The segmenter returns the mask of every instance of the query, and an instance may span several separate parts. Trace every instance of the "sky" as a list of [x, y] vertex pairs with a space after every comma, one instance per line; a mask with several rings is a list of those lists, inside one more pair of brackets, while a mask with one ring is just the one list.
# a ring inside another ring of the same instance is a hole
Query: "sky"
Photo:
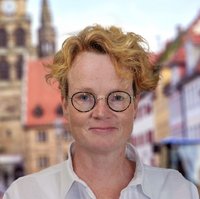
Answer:
[[[99, 24], [106, 26], [114, 25], [120, 27], [125, 31], [130, 31], [141, 35], [148, 41], [151, 51], [156, 52], [160, 51], [164, 46], [166, 42], [174, 38], [177, 33], [177, 27], [180, 25], [183, 29], [187, 28], [198, 15], [200, 15], [200, 0], [152, 0], [154, 1], [146, 0], [48, 0], [49, 5], [52, 16], [52, 23], [56, 29], [57, 39], [57, 48], [60, 48], [62, 43], [66, 37], [80, 30], [86, 26], [95, 24]], [[32, 27], [33, 43], [36, 43], [36, 35], [39, 24], [42, 0], [28, 0], [27, 5], [28, 11], [32, 19]]]

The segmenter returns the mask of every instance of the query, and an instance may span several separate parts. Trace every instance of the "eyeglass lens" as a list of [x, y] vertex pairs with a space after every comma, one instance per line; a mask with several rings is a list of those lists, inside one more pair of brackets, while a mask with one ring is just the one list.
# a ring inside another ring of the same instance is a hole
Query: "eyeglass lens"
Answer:
[[[98, 100], [103, 99], [101, 98], [97, 98], [94, 94], [87, 92], [78, 92], [74, 94], [73, 94], [71, 98], [72, 105], [73, 105], [75, 109], [81, 112], [87, 112], [93, 109], [96, 104]], [[131, 97], [127, 92], [121, 91], [114, 91], [116, 92], [111, 92], [107, 97], [103, 97], [106, 98], [108, 107], [112, 110], [118, 112], [120, 112], [126, 110], [129, 106], [131, 102]]]

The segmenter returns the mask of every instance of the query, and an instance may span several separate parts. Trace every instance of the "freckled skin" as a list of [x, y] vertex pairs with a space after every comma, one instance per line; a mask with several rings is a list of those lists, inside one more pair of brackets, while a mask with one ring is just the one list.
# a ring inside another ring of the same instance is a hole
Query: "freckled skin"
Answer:
[[[127, 110], [120, 112], [115, 112], [108, 108], [105, 100], [99, 100], [96, 105], [91, 111], [84, 113], [78, 112], [72, 105], [69, 98], [67, 101], [63, 99], [64, 112], [68, 126], [75, 140], [75, 143], [83, 150], [90, 150], [98, 152], [110, 152], [124, 149], [128, 139], [132, 131], [133, 123], [136, 112], [136, 107], [134, 102], [131, 103]], [[73, 63], [68, 75], [69, 94], [70, 98], [74, 93], [81, 91], [86, 91], [94, 93], [98, 96], [105, 96], [109, 93], [116, 90], [125, 91], [132, 95], [133, 94], [132, 87], [132, 81], [120, 78], [116, 73], [113, 65], [108, 55], [97, 54], [92, 52], [83, 52], [78, 55]]]

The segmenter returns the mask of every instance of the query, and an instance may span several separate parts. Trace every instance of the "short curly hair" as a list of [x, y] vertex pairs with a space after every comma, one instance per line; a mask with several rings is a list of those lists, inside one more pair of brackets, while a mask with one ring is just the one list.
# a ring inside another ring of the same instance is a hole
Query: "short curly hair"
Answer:
[[61, 95], [65, 97], [68, 95], [68, 85], [67, 76], [68, 72], [72, 66], [74, 60], [78, 54], [85, 51], [88, 52], [93, 52], [101, 54], [105, 54], [109, 55], [112, 61], [118, 75], [125, 78], [133, 78], [133, 87], [135, 95], [143, 91], [154, 90], [157, 85], [159, 78], [159, 73], [157, 68], [151, 62], [149, 56], [150, 54], [148, 45], [144, 38], [139, 35], [132, 32], [124, 33], [121, 28], [116, 27], [112, 26], [106, 28], [100, 25], [96, 25], [92, 26], [89, 26], [85, 28], [76, 35], [70, 37], [65, 40], [61, 48], [55, 55], [52, 63], [45, 66], [50, 69], [48, 74], [46, 76], [46, 81], [51, 83], [55, 79], [58, 83], [61, 91]]

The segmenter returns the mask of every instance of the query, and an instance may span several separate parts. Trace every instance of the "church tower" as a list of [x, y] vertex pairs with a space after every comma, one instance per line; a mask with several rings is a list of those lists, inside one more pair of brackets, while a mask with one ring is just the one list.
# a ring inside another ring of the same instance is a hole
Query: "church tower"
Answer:
[[0, 0], [0, 83], [5, 81], [5, 84], [20, 82], [22, 77], [22, 64], [23, 56], [31, 51], [31, 28], [30, 30], [31, 22], [30, 18], [26, 12], [26, 0]]
[[0, 121], [3, 117], [4, 120], [10, 118], [19, 118], [20, 116], [21, 86], [23, 74], [23, 65], [25, 56], [30, 55], [33, 50], [31, 38], [31, 21], [30, 17], [27, 13], [26, 6], [27, 0], [0, 0]]
[[44, 57], [53, 55], [55, 52], [55, 30], [53, 26], [52, 27], [52, 22], [51, 15], [49, 7], [47, 0], [43, 0], [42, 2], [42, 6], [40, 22], [40, 27], [38, 31], [38, 56], [40, 57]]
[[[7, 157], [11, 158], [10, 167], [12, 169], [11, 173], [13, 173], [15, 169], [15, 164], [20, 164], [20, 168], [23, 163], [24, 143], [24, 136], [22, 126], [20, 121], [21, 119], [21, 89], [24, 69], [26, 69], [24, 62], [25, 58], [35, 52], [34, 51], [31, 39], [31, 20], [26, 8], [27, 0], [0, 0], [0, 153], [3, 153]], [[17, 154], [13, 156], [9, 154]], [[1, 176], [2, 172], [0, 172], [0, 180]]]

